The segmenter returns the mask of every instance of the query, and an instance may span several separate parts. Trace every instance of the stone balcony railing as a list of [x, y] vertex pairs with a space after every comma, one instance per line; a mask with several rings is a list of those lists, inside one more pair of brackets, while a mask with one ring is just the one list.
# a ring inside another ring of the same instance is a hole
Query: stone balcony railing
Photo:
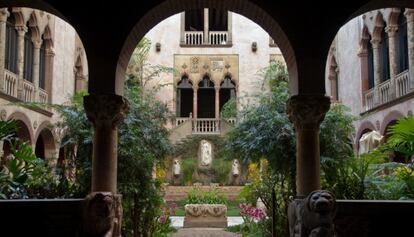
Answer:
[[18, 92], [19, 90], [19, 82], [18, 75], [8, 70], [5, 70], [3, 81], [4, 88], [2, 92], [8, 95], [16, 98], [21, 100], [25, 102], [33, 102], [48, 103], [48, 92], [41, 88], [36, 89], [35, 86], [32, 82], [26, 80], [22, 80], [21, 87], [22, 94], [20, 96]]
[[406, 70], [397, 75], [394, 80], [388, 80], [381, 83], [377, 86], [366, 91], [363, 94], [365, 102], [364, 111], [368, 111], [373, 109], [379, 106], [386, 104], [406, 95], [414, 91], [409, 85], [410, 81], [409, 74], [408, 70]]
[[220, 119], [211, 119], [207, 118], [205, 119], [202, 118], [198, 119], [193, 119], [192, 122], [192, 133], [195, 134], [220, 134]]
[[212, 31], [208, 32], [208, 37], [209, 38], [205, 39], [203, 31], [186, 31], [185, 30], [184, 35], [183, 45], [192, 46], [201, 46], [205, 45], [212, 46], [216, 46], [229, 45], [229, 35], [228, 31]]

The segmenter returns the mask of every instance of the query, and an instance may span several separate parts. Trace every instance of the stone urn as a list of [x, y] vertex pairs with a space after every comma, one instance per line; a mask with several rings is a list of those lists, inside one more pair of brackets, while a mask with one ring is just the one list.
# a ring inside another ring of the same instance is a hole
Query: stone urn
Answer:
[[227, 227], [227, 206], [222, 204], [185, 204], [185, 209], [184, 228], [203, 227], [223, 228]]

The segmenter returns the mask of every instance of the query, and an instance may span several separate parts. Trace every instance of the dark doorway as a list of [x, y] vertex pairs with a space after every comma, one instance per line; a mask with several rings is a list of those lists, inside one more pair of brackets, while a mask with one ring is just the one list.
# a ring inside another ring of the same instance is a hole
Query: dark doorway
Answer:
[[45, 148], [44, 150], [45, 146], [44, 143], [43, 138], [40, 134], [36, 142], [35, 152], [36, 156], [42, 159], [46, 158], [45, 157]]
[[178, 83], [177, 88], [177, 116], [180, 117], [189, 117], [192, 112], [193, 106], [193, 93], [192, 84], [189, 80], [187, 76], [183, 76], [180, 82]]

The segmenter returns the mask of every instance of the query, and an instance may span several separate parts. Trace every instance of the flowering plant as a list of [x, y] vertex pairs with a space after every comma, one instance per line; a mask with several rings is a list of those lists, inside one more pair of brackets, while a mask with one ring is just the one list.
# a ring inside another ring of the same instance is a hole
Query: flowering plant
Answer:
[[240, 205], [239, 203], [240, 215], [242, 216], [244, 223], [244, 229], [253, 230], [256, 223], [266, 218], [266, 214], [264, 210], [261, 208], [255, 207], [249, 204], [241, 203]]
[[169, 233], [174, 232], [176, 231], [174, 227], [171, 226], [171, 221], [170, 217], [171, 215], [175, 215], [177, 206], [178, 205], [174, 202], [170, 203], [168, 203], [162, 206], [160, 215], [157, 218], [157, 223], [154, 234], [154, 237], [161, 237], [168, 236]]

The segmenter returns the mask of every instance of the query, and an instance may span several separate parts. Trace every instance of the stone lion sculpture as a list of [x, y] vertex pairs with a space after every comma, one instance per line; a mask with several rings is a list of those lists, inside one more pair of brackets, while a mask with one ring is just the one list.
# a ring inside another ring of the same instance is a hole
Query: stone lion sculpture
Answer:
[[289, 217], [289, 221], [290, 237], [334, 237], [334, 227], [333, 223], [336, 212], [336, 204], [334, 195], [328, 191], [322, 190], [312, 191], [304, 200], [294, 200], [289, 207], [288, 213]]
[[84, 219], [85, 231], [88, 236], [95, 237], [107, 237], [112, 236], [113, 221], [115, 216], [115, 200], [113, 195], [109, 192], [96, 192], [88, 195], [85, 200], [85, 208]]

